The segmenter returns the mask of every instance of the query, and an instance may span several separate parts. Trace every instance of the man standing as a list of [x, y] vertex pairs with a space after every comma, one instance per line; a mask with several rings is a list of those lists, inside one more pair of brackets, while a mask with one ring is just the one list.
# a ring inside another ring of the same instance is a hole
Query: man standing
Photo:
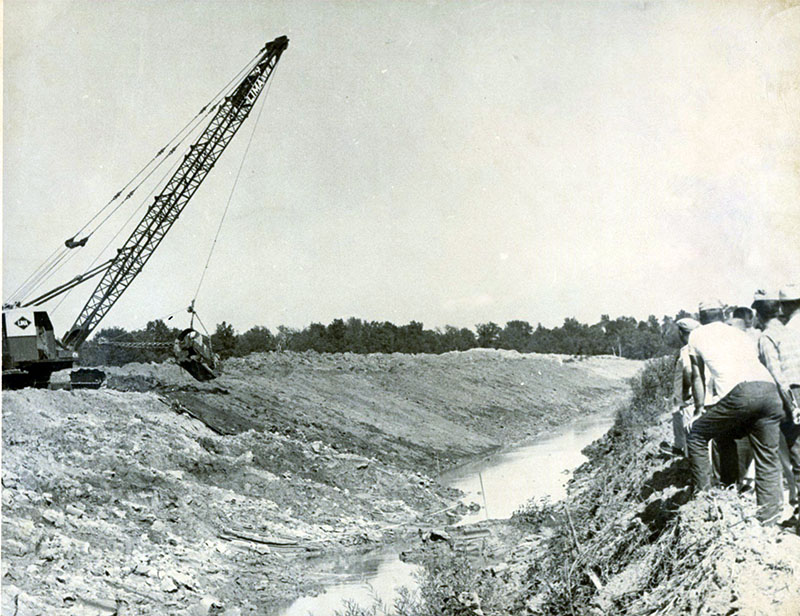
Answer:
[[[787, 329], [800, 336], [800, 285], [792, 284], [782, 288], [779, 293], [779, 297], [781, 304], [781, 311]], [[793, 417], [793, 423], [800, 424], [800, 385], [796, 379], [796, 375], [793, 371], [793, 379], [789, 386], [789, 393], [794, 404]]]
[[[711, 470], [707, 452], [708, 441], [715, 438], [720, 452], [720, 473], [723, 484], [733, 484], [738, 477], [738, 460], [735, 439], [749, 435], [753, 449], [756, 473], [755, 486], [759, 520], [765, 525], [776, 523], [782, 511], [782, 492], [780, 480], [780, 465], [778, 457], [779, 425], [783, 417], [782, 403], [771, 375], [759, 361], [755, 345], [745, 333], [724, 323], [724, 312], [720, 301], [700, 303], [700, 321], [702, 325], [690, 334], [688, 344], [692, 367], [692, 390], [696, 417], [688, 438], [689, 462], [695, 490], [707, 490], [711, 484]], [[707, 391], [704, 376], [708, 372], [711, 391]]]
[[797, 380], [800, 373], [800, 335], [786, 328], [779, 318], [781, 310], [778, 294], [773, 294], [757, 291], [754, 298], [753, 307], [756, 311], [762, 330], [758, 345], [759, 349], [759, 358], [772, 375], [782, 399], [785, 415], [781, 423], [780, 448], [780, 460], [789, 485], [790, 504], [796, 505], [798, 481], [800, 477], [800, 442], [797, 437], [800, 432], [800, 426], [796, 426], [793, 421], [793, 412], [796, 406], [790, 388], [792, 382]]
[[[795, 516], [800, 515], [797, 493], [800, 479], [800, 329], [782, 325], [779, 317], [783, 304], [787, 304], [787, 310], [790, 321], [793, 317], [791, 302], [800, 299], [800, 294], [787, 287], [782, 289], [779, 296], [768, 296], [762, 293], [756, 295], [754, 306], [764, 327], [759, 343], [759, 355], [762, 362], [773, 376], [783, 403], [784, 416], [780, 426], [782, 437], [782, 444], [791, 474], [789, 478], [790, 492], [790, 501], [795, 507]], [[793, 298], [793, 294], [799, 297]]]
[[780, 291], [779, 296], [784, 323], [793, 330], [800, 331], [800, 285], [794, 284], [783, 287]]
[[691, 425], [693, 412], [691, 380], [692, 375], [691, 362], [688, 350], [688, 340], [690, 333], [701, 325], [694, 318], [680, 318], [676, 323], [680, 340], [682, 344], [676, 363], [673, 384], [673, 403], [675, 410], [672, 415], [674, 439], [672, 453], [685, 456], [687, 452], [686, 436]]

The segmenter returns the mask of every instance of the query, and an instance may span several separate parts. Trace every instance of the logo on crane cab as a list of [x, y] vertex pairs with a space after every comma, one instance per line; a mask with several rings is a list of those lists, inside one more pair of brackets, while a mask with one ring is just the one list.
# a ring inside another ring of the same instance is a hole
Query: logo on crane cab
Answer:
[[16, 320], [14, 324], [21, 329], [26, 329], [31, 323], [31, 321], [24, 316], [21, 316], [20, 318]]

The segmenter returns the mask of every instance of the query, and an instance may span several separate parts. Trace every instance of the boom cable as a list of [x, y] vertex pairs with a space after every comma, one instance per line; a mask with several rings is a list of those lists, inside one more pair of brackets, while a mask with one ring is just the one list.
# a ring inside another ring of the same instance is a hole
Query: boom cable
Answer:
[[[119, 191], [74, 234], [73, 238], [81, 233], [107, 208], [154, 162], [166, 152], [168, 147], [170, 150], [166, 156], [173, 154], [178, 145], [185, 140], [186, 136], [182, 137], [173, 148], [170, 147], [192, 123], [203, 121], [201, 116], [211, 114], [215, 109], [219, 99], [244, 72], [250, 71], [260, 53], [256, 53], [235, 76], [226, 83], [195, 116], [184, 125], [136, 174], [124, 187]], [[129, 193], [122, 202], [123, 203], [133, 195]], [[142, 182], [140, 182], [134, 189], [138, 188]], [[89, 234], [95, 232], [96, 228]], [[148, 175], [143, 181], [147, 180]], [[100, 223], [105, 222], [106, 218]]]
[[277, 70], [277, 65], [273, 70], [272, 77], [267, 84], [266, 90], [261, 98], [260, 108], [255, 121], [232, 186], [212, 244], [196, 290], [191, 304], [193, 317], [195, 316], [194, 307], [196, 301], [203, 283], [224, 222], [228, 211], [246, 159], [258, 125], [268, 97], [271, 86], [274, 81]]
[[[182, 161], [178, 158], [169, 169], [167, 169], [160, 179], [143, 199], [138, 207], [133, 211], [125, 222], [109, 240], [90, 264], [90, 268], [94, 265], [120, 235], [134, 218], [149, 201], [156, 189], [162, 185], [162, 182], [175, 171]], [[71, 292], [70, 289], [54, 307], [50, 312], [55, 313], [65, 300], [67, 299]]]
[[[70, 248], [80, 247], [124, 205], [167, 159], [175, 153], [180, 145], [194, 133], [208, 115], [214, 112], [222, 99], [230, 92], [232, 86], [243, 74], [252, 70], [261, 52], [258, 52], [228, 81], [194, 117], [190, 120], [103, 206], [68, 240], [66, 244], [55, 249], [20, 285], [10, 296], [8, 302], [20, 304], [54, 274], [77, 253]], [[162, 158], [89, 233], [80, 242], [74, 242], [75, 238], [82, 233], [128, 189], [158, 158]], [[96, 263], [100, 256], [108, 248], [107, 244], [92, 264]], [[64, 301], [64, 296], [58, 305]], [[131, 221], [130, 217], [125, 224]], [[112, 240], [118, 236], [119, 231]], [[136, 211], [141, 209], [141, 204]]]
[[43, 269], [48, 262], [55, 257], [55, 256], [62, 248], [61, 246], [57, 246], [53, 251], [37, 268], [36, 267], [9, 296], [8, 303], [12, 303], [21, 289], [27, 285], [29, 281], [36, 277], [41, 269]]
[[[150, 199], [155, 191], [162, 186], [168, 176], [174, 172], [182, 161], [177, 157], [171, 167], [167, 169], [161, 177], [153, 186], [141, 202], [139, 206], [134, 210], [123, 224], [99, 252], [89, 265], [87, 269], [91, 269], [131, 221], [141, 210]], [[51, 275], [55, 273], [78, 253], [75, 251], [66, 251], [70, 253], [68, 258], [59, 265], [53, 269]], [[52, 311], [54, 314], [71, 293], [71, 289], [56, 305]], [[154, 167], [148, 175], [148, 178], [154, 172], [162, 166], [167, 159], [165, 158], [158, 166]], [[44, 278], [26, 294], [30, 295], [44, 282]], [[199, 127], [199, 123], [191, 130], [194, 131]], [[193, 133], [191, 132], [184, 137], [183, 141]], [[113, 210], [116, 211], [119, 206]]]
[[31, 273], [9, 297], [6, 303], [11, 304], [20, 303], [29, 294], [29, 290], [33, 285], [37, 285], [42, 278], [50, 272], [53, 266], [62, 258], [67, 249], [60, 245]]

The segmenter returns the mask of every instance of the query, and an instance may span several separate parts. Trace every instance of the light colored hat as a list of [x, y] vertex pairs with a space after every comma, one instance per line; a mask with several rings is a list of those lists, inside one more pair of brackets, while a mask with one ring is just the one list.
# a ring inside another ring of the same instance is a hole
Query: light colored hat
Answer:
[[789, 301], [800, 300], [800, 285], [796, 284], [790, 284], [781, 288], [779, 294], [779, 299], [782, 301]]
[[699, 312], [705, 312], [713, 310], [722, 310], [723, 306], [721, 302], [717, 299], [710, 299], [699, 303]]
[[692, 318], [686, 317], [679, 319], [676, 323], [677, 327], [684, 333], [689, 333], [696, 328], [702, 326], [699, 322]]
[[758, 302], [767, 301], [778, 301], [779, 295], [776, 291], [760, 289], [754, 293], [753, 302], [750, 307], [754, 307]]

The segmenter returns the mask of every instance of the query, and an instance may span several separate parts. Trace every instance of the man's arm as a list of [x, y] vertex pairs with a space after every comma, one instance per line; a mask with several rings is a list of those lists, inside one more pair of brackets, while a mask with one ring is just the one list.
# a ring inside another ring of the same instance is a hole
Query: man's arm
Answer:
[[679, 353], [673, 368], [673, 373], [672, 404], [676, 407], [680, 407], [683, 401], [685, 392], [684, 385], [684, 377], [685, 369]]
[[692, 376], [691, 380], [692, 388], [692, 393], [696, 415], [702, 414], [704, 411], [705, 393], [704, 368], [702, 360], [699, 356], [691, 355], [691, 368]]
[[778, 349], [774, 341], [766, 335], [762, 335], [758, 340], [759, 356], [761, 361], [773, 377], [784, 404], [784, 408], [793, 408], [793, 399], [787, 386], [783, 382]]
[[692, 396], [692, 384], [693, 374], [691, 364], [689, 365], [684, 365], [682, 372], [682, 401], [689, 400]]

